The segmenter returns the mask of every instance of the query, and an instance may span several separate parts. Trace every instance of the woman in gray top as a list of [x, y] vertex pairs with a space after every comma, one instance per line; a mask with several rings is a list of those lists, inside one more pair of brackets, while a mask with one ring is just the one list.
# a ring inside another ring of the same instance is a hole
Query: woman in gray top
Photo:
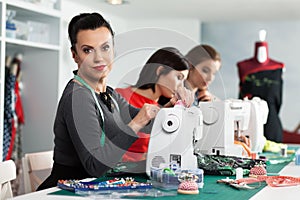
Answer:
[[150, 121], [155, 117], [160, 108], [154, 105], [146, 104], [139, 110], [131, 106], [111, 88], [106, 85], [107, 76], [112, 68], [114, 51], [113, 46], [113, 40], [114, 34], [108, 22], [99, 13], [85, 13], [75, 16], [71, 21], [68, 29], [71, 46], [71, 50], [74, 60], [78, 66], [78, 70], [75, 71], [74, 79], [70, 80], [65, 89], [60, 100], [57, 111], [54, 126], [55, 141], [54, 154], [54, 165], [50, 176], [39, 186], [38, 190], [56, 186], [58, 180], [63, 179], [80, 179], [90, 177], [100, 177], [106, 173], [111, 169], [115, 168], [125, 152], [137, 138], [136, 133], [144, 128], [149, 130], [144, 132], [150, 132], [151, 125]]

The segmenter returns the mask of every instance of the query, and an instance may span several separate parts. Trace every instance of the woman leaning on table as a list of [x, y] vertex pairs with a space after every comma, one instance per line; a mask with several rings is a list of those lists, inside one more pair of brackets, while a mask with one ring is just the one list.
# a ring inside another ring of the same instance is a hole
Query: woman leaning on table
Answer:
[[116, 166], [126, 151], [137, 139], [137, 132], [144, 129], [149, 131], [151, 128], [150, 120], [154, 118], [159, 110], [159, 107], [155, 105], [145, 104], [140, 110], [131, 106], [118, 94], [110, 87], [106, 85], [108, 75], [112, 68], [113, 57], [114, 53], [114, 34], [109, 23], [99, 13], [84, 13], [74, 17], [70, 22], [68, 29], [72, 55], [74, 60], [78, 66], [78, 70], [74, 71], [74, 78], [69, 81], [63, 93], [59, 103], [54, 124], [55, 145], [54, 150], [54, 165], [50, 176], [39, 186], [38, 190], [56, 186], [58, 179], [81, 179], [89, 177], [100, 177]]

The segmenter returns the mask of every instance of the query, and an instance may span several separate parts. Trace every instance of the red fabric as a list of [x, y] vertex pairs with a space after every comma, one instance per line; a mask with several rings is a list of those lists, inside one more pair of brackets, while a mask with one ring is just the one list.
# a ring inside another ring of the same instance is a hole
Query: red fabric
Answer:
[[17, 125], [20, 124], [24, 124], [25, 120], [24, 118], [24, 114], [22, 105], [21, 98], [19, 90], [19, 85], [18, 81], [16, 81], [14, 90], [16, 99], [15, 102], [15, 109], [14, 111], [17, 117], [18, 122], [16, 124], [15, 119], [12, 119], [12, 126], [11, 139], [9, 147], [8, 152], [5, 159], [7, 160], [11, 159], [12, 151], [13, 153], [15, 139], [17, 132]]
[[131, 105], [138, 108], [142, 108], [145, 103], [157, 105], [159, 104], [155, 101], [145, 97], [133, 91], [131, 87], [126, 87], [128, 88], [119, 88], [115, 89], [118, 93], [122, 95]]
[[[267, 48], [266, 49], [268, 52], [268, 47], [267, 42], [256, 42], [255, 47], [255, 54], [253, 58], [247, 59], [237, 63], [239, 76], [241, 82], [244, 82], [246, 76], [250, 74], [256, 73], [261, 71], [274, 70], [282, 68], [284, 68], [284, 64], [271, 59], [267, 58], [267, 60], [263, 63], [259, 63], [257, 60], [258, 48], [263, 46]], [[268, 57], [268, 53], [267, 52], [267, 57]]]
[[19, 90], [19, 85], [18, 81], [16, 81], [15, 86], [15, 94], [16, 98], [15, 107], [15, 111], [18, 119], [18, 123], [20, 124], [24, 124], [25, 122], [24, 114], [23, 109], [21, 98]]
[[[148, 146], [150, 137], [150, 134], [145, 133], [141, 132], [136, 133], [139, 137], [130, 147], [124, 155], [122, 160], [125, 162], [131, 162], [138, 161], [146, 159], [146, 154], [148, 150]], [[139, 108], [141, 108], [145, 103], [159, 105], [156, 101], [149, 99], [133, 91], [131, 87], [126, 87], [128, 88], [120, 88], [114, 89], [122, 96], [133, 106]]]
[[299, 144], [300, 144], [300, 134], [297, 132], [292, 132], [285, 130], [283, 132], [283, 143]]

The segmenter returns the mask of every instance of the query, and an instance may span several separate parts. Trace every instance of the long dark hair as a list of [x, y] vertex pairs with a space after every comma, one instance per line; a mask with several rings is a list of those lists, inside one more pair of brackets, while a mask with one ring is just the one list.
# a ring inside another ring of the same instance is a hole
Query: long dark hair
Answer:
[[[134, 86], [140, 89], [147, 89], [151, 88], [155, 93], [155, 85], [160, 75], [167, 74], [172, 70], [183, 71], [183, 70], [187, 70], [189, 69], [189, 65], [187, 61], [183, 55], [181, 54], [179, 50], [173, 47], [166, 47], [158, 50], [154, 53], [152, 55], [143, 67], [139, 75], [139, 78]], [[160, 74], [157, 74], [157, 68], [161, 66], [163, 66], [163, 69]]]
[[68, 29], [69, 38], [71, 43], [71, 47], [76, 53], [75, 45], [77, 42], [77, 35], [80, 30], [94, 30], [100, 27], [105, 27], [109, 30], [112, 35], [112, 37], [114, 37], [114, 33], [109, 23], [98, 13], [83, 13], [73, 17], [69, 24]]

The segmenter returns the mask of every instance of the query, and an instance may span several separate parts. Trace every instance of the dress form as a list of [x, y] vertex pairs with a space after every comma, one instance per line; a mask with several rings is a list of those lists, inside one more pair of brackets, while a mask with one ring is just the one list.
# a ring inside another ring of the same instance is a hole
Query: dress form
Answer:
[[265, 39], [265, 31], [261, 30], [260, 33], [260, 40], [255, 43], [255, 50], [254, 57], [238, 62], [237, 64], [240, 82], [239, 85], [239, 98], [243, 99], [243, 98], [247, 97], [250, 99], [256, 96], [261, 98], [267, 101], [269, 109], [269, 113], [267, 122], [264, 127], [264, 134], [267, 139], [277, 142], [282, 142], [282, 131], [283, 133], [281, 122], [279, 118], [279, 113], [282, 102], [282, 73], [284, 66], [284, 64], [269, 58], [268, 51], [268, 45]]

